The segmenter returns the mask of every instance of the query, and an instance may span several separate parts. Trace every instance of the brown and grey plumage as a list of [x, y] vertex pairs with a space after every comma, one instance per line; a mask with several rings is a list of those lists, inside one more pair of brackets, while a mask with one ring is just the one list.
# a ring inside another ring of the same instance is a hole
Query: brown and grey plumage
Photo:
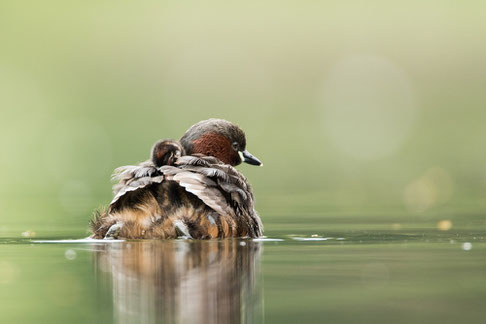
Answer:
[[176, 238], [182, 236], [198, 239], [237, 237], [258, 237], [262, 235], [263, 226], [258, 215], [254, 209], [254, 198], [252, 190], [245, 177], [233, 167], [243, 162], [261, 166], [261, 162], [246, 151], [246, 141], [244, 132], [237, 126], [227, 121], [219, 119], [212, 119], [194, 124], [179, 141], [169, 140], [158, 141], [153, 147], [150, 160], [134, 166], [126, 166], [116, 169], [112, 179], [119, 182], [113, 186], [114, 197], [107, 211], [99, 211], [91, 223], [92, 238], [163, 239]]

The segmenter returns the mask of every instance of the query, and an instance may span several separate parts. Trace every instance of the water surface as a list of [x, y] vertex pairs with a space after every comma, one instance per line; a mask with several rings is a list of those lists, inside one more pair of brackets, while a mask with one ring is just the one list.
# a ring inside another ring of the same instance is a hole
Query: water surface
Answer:
[[478, 219], [473, 217], [461, 227], [444, 231], [422, 224], [376, 223], [366, 226], [332, 223], [321, 225], [290, 223], [273, 224], [263, 240], [224, 240], [202, 241], [184, 240], [162, 241], [115, 241], [107, 242], [63, 240], [48, 238], [3, 238], [0, 242], [0, 323], [44, 322], [49, 323], [282, 323], [309, 322], [390, 323], [429, 323], [482, 322], [486, 313], [483, 303], [486, 299], [486, 237], [484, 228], [473, 222]]

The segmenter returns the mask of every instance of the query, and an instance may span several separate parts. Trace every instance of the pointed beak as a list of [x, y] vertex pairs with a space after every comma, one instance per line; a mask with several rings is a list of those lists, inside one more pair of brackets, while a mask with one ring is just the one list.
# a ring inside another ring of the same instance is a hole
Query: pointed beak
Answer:
[[255, 157], [246, 150], [241, 152], [239, 152], [241, 158], [243, 162], [247, 163], [251, 165], [259, 166], [263, 166], [263, 164], [259, 159]]

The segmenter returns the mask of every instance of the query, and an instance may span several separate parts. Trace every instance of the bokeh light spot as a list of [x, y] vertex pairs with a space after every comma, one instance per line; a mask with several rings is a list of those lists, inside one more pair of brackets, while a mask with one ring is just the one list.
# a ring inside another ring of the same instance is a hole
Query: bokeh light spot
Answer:
[[447, 171], [439, 167], [435, 167], [425, 171], [423, 175], [413, 180], [405, 187], [403, 199], [404, 199], [404, 203], [408, 210], [415, 213], [422, 213], [439, 204], [447, 202], [450, 198], [453, 192], [453, 182]]
[[449, 220], [442, 220], [438, 222], [437, 227], [439, 230], [443, 231], [447, 231], [451, 229], [452, 227], [452, 222]]

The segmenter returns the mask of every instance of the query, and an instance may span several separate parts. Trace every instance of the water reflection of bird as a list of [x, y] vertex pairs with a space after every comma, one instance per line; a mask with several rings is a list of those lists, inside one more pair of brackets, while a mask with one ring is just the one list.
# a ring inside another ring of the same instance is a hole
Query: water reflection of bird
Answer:
[[115, 170], [114, 178], [120, 182], [113, 187], [115, 196], [107, 211], [98, 212], [91, 224], [94, 238], [174, 238], [182, 236], [200, 239], [234, 237], [260, 237], [263, 229], [259, 216], [254, 209], [254, 198], [252, 190], [245, 177], [233, 167], [243, 162], [255, 165], [262, 165], [260, 161], [247, 151], [245, 134], [239, 127], [227, 121], [219, 119], [211, 119], [194, 124], [179, 141], [169, 140], [158, 141], [153, 147], [151, 160], [132, 166], [124, 166]]
[[[104, 245], [101, 250], [96, 251], [94, 260], [99, 273], [108, 273], [109, 277], [102, 275], [97, 278], [110, 280], [113, 294], [114, 318], [116, 323], [262, 323], [263, 309], [263, 300], [261, 292], [259, 262], [261, 251], [260, 243], [249, 241], [224, 240], [220, 241], [188, 241], [178, 240], [160, 241], [148, 240]], [[99, 287], [107, 287], [104, 281]]]

